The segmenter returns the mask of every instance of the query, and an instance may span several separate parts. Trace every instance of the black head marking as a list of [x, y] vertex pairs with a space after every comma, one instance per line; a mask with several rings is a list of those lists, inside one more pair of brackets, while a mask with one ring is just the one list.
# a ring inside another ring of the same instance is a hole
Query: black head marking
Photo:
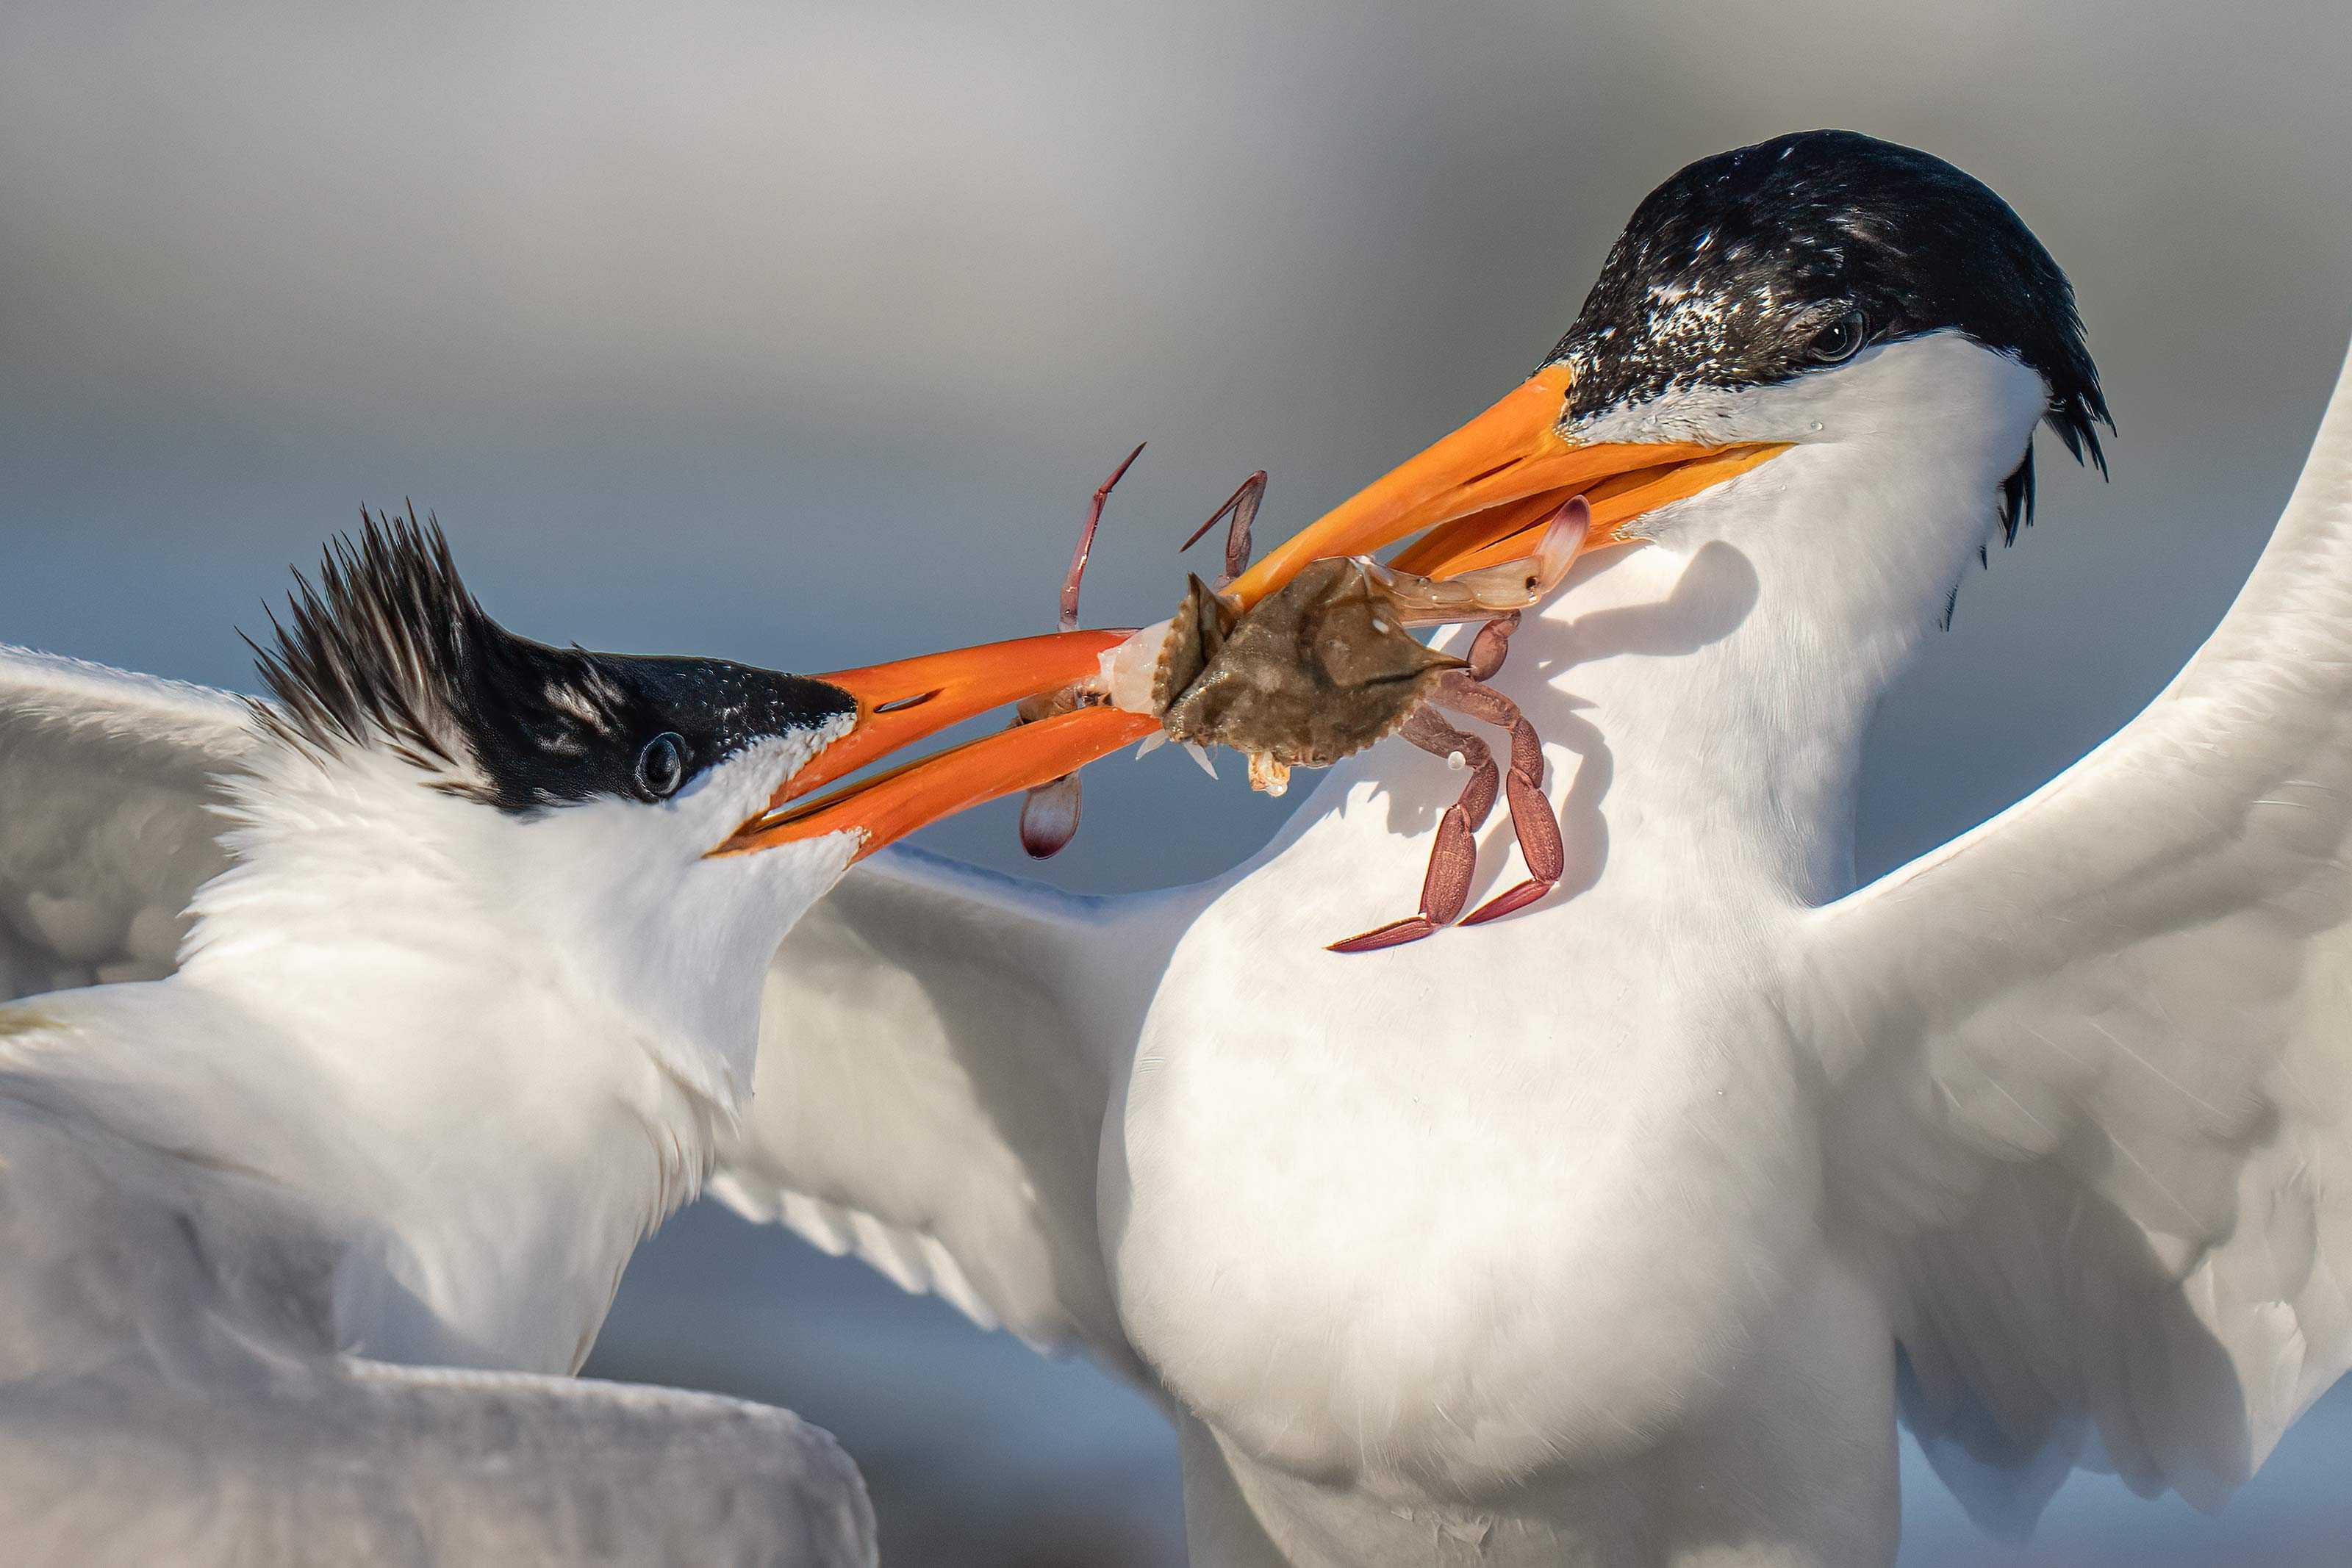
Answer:
[[815, 728], [856, 712], [850, 694], [822, 682], [715, 660], [619, 655], [551, 647], [510, 633], [486, 614], [461, 582], [437, 523], [362, 514], [359, 540], [341, 538], [327, 548], [317, 587], [298, 573], [288, 625], [271, 616], [277, 648], [254, 650], [277, 706], [257, 705], [267, 726], [284, 739], [320, 756], [357, 747], [383, 747], [430, 775], [432, 787], [522, 813], [604, 795], [653, 800], [667, 793], [668, 767], [649, 785], [642, 760], [647, 745], [667, 735], [681, 745], [687, 779], [760, 738]]
[[[2073, 455], [2106, 469], [2095, 425], [2112, 426], [2067, 277], [2008, 204], [1979, 182], [1933, 155], [1848, 131], [1796, 133], [1699, 161], [1675, 174], [1643, 201], [1611, 250], [1577, 319], [1545, 362], [1570, 361], [1577, 374], [1569, 413], [1573, 421], [1692, 387], [1735, 389], [1780, 382], [1851, 356], [1843, 335], [1857, 311], [1864, 342], [1881, 343], [1951, 329], [2038, 371], [2051, 392], [2045, 418]], [[2011, 538], [2033, 508], [2032, 452], [2001, 490], [2002, 518]]]

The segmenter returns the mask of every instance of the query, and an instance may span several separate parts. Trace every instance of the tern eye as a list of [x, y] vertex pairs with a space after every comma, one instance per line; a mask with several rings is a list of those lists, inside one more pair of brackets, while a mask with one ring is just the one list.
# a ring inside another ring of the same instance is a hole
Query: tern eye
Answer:
[[649, 800], [660, 800], [673, 794], [683, 783], [686, 768], [686, 746], [680, 735], [667, 731], [648, 741], [640, 753], [635, 767], [635, 783], [641, 794]]
[[1807, 354], [1814, 362], [1824, 365], [1841, 363], [1852, 358], [1863, 345], [1866, 336], [1866, 324], [1863, 312], [1856, 308], [1845, 311], [1817, 330], [1807, 348]]

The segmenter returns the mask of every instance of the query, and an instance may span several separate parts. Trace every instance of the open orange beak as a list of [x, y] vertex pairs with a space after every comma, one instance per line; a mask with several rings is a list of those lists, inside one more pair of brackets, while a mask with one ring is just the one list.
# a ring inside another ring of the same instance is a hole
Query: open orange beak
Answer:
[[1423, 536], [1391, 562], [1397, 570], [1441, 580], [1529, 553], [1546, 519], [1562, 504], [1580, 493], [1590, 503], [1592, 521], [1586, 549], [1624, 541], [1624, 526], [1651, 510], [1698, 493], [1785, 452], [1783, 444], [1718, 446], [1668, 443], [1579, 443], [1562, 433], [1572, 375], [1567, 365], [1549, 364], [1484, 413], [1385, 476], [1270, 552], [1228, 588], [1245, 608], [1278, 589], [1312, 559], [1371, 553], [1418, 533]]
[[[1054, 779], [1157, 727], [1150, 717], [1093, 708], [1028, 725], [890, 769], [813, 800], [812, 792], [892, 752], [987, 710], [1095, 677], [1101, 653], [1123, 642], [1129, 632], [1115, 630], [1041, 635], [814, 676], [850, 694], [858, 710], [851, 731], [838, 737], [779, 788], [766, 810], [743, 824], [711, 854], [741, 853], [847, 830], [860, 833], [858, 859], [934, 821], [992, 799]], [[1120, 720], [1118, 724], [1073, 726], [1072, 719]], [[1118, 733], [1103, 744], [1106, 727]]]
[[[1786, 450], [1785, 444], [1720, 446], [1663, 443], [1579, 443], [1562, 433], [1572, 375], [1565, 365], [1547, 365], [1486, 411], [1402, 465], [1270, 552], [1225, 591], [1246, 609], [1288, 582], [1310, 560], [1370, 553], [1420, 534], [1391, 563], [1402, 570], [1442, 580], [1530, 554], [1552, 515], [1573, 496], [1586, 496], [1592, 515], [1586, 549], [1624, 541], [1626, 525], [1646, 513], [1742, 474]], [[717, 852], [731, 852], [852, 828], [864, 833], [861, 855], [966, 806], [1057, 778], [1158, 729], [1152, 716], [1091, 706], [987, 737], [812, 801], [800, 798], [891, 750], [985, 709], [1094, 676], [1099, 654], [1126, 639], [1123, 631], [1036, 637], [824, 676], [857, 697], [858, 724], [789, 781], [767, 812], [748, 823]]]

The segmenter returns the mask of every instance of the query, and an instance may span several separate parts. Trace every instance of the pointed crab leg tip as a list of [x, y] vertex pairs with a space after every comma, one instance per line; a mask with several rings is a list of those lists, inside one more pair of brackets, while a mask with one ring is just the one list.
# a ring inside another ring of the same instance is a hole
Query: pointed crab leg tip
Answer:
[[1094, 539], [1109, 496], [1144, 449], [1144, 442], [1138, 444], [1094, 493], [1058, 600], [1059, 629], [1066, 633], [1076, 630], [1081, 590]]
[[1213, 760], [1206, 748], [1197, 743], [1185, 742], [1184, 748], [1208, 777], [1214, 779], [1218, 777]]
[[1465, 926], [1480, 925], [1517, 912], [1539, 900], [1556, 886], [1554, 882], [1531, 879], [1521, 883], [1491, 900], [1461, 920], [1460, 925]]
[[1379, 951], [1423, 939], [1441, 928], [1424, 917], [1417, 915], [1405, 918], [1328, 946], [1326, 950], [1337, 954], [1357, 954]]

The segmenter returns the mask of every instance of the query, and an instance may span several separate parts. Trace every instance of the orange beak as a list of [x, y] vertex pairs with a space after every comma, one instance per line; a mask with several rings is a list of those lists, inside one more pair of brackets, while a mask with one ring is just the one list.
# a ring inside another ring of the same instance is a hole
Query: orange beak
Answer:
[[1549, 514], [1575, 495], [1586, 496], [1593, 517], [1586, 549], [1624, 541], [1624, 525], [1662, 505], [1696, 494], [1786, 451], [1785, 444], [1717, 446], [1668, 443], [1578, 443], [1562, 433], [1572, 375], [1566, 365], [1547, 365], [1486, 411], [1382, 477], [1269, 553], [1228, 589], [1246, 608], [1279, 588], [1312, 559], [1371, 553], [1415, 534], [1423, 535], [1391, 562], [1399, 570], [1441, 580], [1528, 553]]
[[[1739, 475], [1786, 450], [1784, 444], [1722, 446], [1662, 443], [1578, 443], [1561, 433], [1572, 376], [1564, 365], [1548, 365], [1482, 413], [1278, 546], [1228, 588], [1245, 609], [1280, 588], [1313, 559], [1374, 552], [1416, 534], [1423, 535], [1392, 560], [1398, 570], [1442, 580], [1530, 553], [1549, 517], [1571, 497], [1585, 495], [1592, 514], [1586, 549], [1625, 541], [1624, 527], [1645, 513]], [[801, 798], [890, 751], [986, 709], [1094, 676], [1099, 654], [1126, 639], [1123, 631], [1035, 637], [823, 676], [857, 698], [857, 727], [831, 745], [780, 790], [771, 807], [713, 852], [735, 852], [850, 829], [862, 833], [861, 856], [955, 810], [1064, 775], [1158, 729], [1154, 717], [1099, 706], [1033, 723], [884, 773], [816, 800]]]
[[[846, 692], [857, 704], [854, 726], [783, 783], [762, 813], [745, 822], [711, 853], [740, 853], [846, 830], [860, 833], [859, 859], [929, 822], [1001, 795], [1048, 781], [1157, 727], [1150, 718], [1097, 707], [1013, 729], [883, 772], [814, 800], [804, 797], [854, 770], [964, 719], [1031, 695], [1050, 692], [1096, 676], [1101, 653], [1125, 641], [1128, 632], [1116, 630], [1041, 635], [814, 676]], [[1117, 737], [1097, 745], [1105, 719], [1116, 720]]]

